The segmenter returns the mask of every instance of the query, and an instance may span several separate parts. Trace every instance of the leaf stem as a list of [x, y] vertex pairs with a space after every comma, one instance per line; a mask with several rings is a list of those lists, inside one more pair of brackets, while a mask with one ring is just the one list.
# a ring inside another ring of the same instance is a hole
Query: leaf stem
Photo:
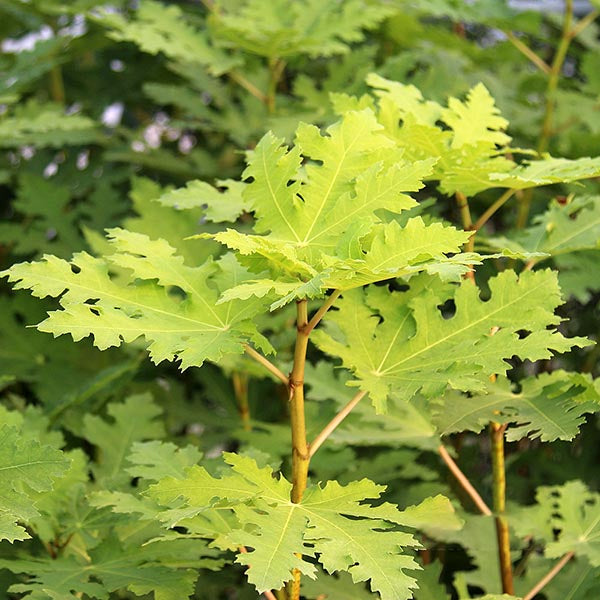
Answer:
[[54, 65], [51, 69], [49, 74], [50, 78], [50, 91], [53, 102], [54, 101], [61, 104], [64, 104], [66, 99], [62, 70], [60, 65]]
[[578, 21], [569, 32], [569, 36], [573, 39], [578, 35], [594, 21], [600, 16], [600, 10], [596, 9], [587, 14], [587, 15]]
[[[306, 430], [304, 406], [304, 375], [309, 335], [308, 322], [307, 299], [297, 301], [296, 338], [293, 367], [289, 378], [290, 412], [292, 435], [292, 481], [291, 502], [299, 503], [307, 486], [308, 470], [310, 458], [306, 434]], [[290, 600], [300, 600], [300, 580], [301, 574], [298, 569], [293, 569], [293, 579], [290, 586]]]
[[458, 482], [473, 501], [481, 513], [487, 516], [491, 516], [492, 512], [476, 490], [448, 452], [444, 445], [442, 443], [438, 448], [438, 452]]
[[546, 575], [521, 599], [523, 600], [532, 600], [562, 569], [574, 556], [574, 552], [570, 551], [564, 555]]
[[334, 290], [327, 299], [326, 301], [313, 316], [309, 321], [306, 329], [308, 334], [314, 329], [321, 320], [325, 314], [334, 303], [336, 299], [340, 296], [342, 290]]
[[269, 60], [269, 79], [268, 90], [264, 101], [267, 107], [268, 112], [271, 114], [275, 112], [275, 102], [277, 86], [286, 64], [283, 60], [279, 58], [271, 57]]
[[543, 72], [548, 75], [550, 74], [551, 68], [545, 61], [528, 46], [523, 42], [511, 31], [504, 31], [508, 39], [515, 47], [518, 50]]
[[234, 394], [237, 402], [238, 409], [242, 422], [244, 431], [251, 431], [251, 424], [250, 420], [251, 418], [248, 397], [248, 375], [245, 373], [233, 372], [232, 377], [232, 381], [234, 390]]
[[242, 75], [234, 70], [228, 71], [228, 77], [235, 82], [243, 88], [247, 90], [250, 94], [258, 99], [265, 104], [267, 103], [267, 95], [265, 94], [257, 87]]
[[505, 475], [504, 440], [506, 426], [491, 422], [490, 427], [493, 479], [493, 506], [495, 517], [499, 558], [500, 572], [502, 584], [502, 593], [514, 595], [514, 588], [508, 524], [505, 515], [506, 482]]
[[247, 344], [244, 344], [244, 349], [246, 353], [254, 359], [261, 364], [271, 373], [278, 379], [287, 386], [289, 385], [289, 378], [278, 368], [265, 357], [257, 351]]
[[313, 456], [319, 448], [331, 434], [335, 430], [367, 393], [366, 391], [360, 391], [343, 407], [314, 439], [309, 446], [309, 457]]
[[480, 230], [490, 218], [494, 215], [496, 211], [504, 205], [514, 194], [516, 190], [512, 189], [507, 189], [481, 216], [475, 223], [472, 228], [476, 231]]
[[[545, 108], [540, 136], [538, 141], [537, 150], [540, 154], [546, 151], [553, 133], [552, 128], [556, 103], [556, 95], [561, 71], [571, 42], [573, 38], [572, 22], [573, 16], [573, 0], [566, 0], [562, 32], [560, 40], [554, 56], [549, 74], [545, 95]], [[517, 230], [523, 228], [527, 222], [531, 206], [532, 190], [528, 190], [523, 196], [520, 203], [516, 225]]]
[[[455, 195], [458, 208], [460, 212], [463, 229], [466, 231], [471, 231], [474, 229], [469, 205], [467, 197], [461, 192], [457, 191]], [[474, 240], [476, 232], [474, 232], [465, 245], [465, 252], [472, 252], [474, 247]], [[466, 277], [475, 283], [475, 276], [472, 268], [466, 273]]]

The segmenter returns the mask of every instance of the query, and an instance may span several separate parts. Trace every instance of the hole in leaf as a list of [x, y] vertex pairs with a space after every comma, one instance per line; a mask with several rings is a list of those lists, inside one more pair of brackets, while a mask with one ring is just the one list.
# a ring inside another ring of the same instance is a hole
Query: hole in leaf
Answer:
[[451, 319], [455, 315], [456, 311], [456, 305], [453, 299], [448, 299], [443, 303], [437, 306], [438, 310], [439, 310], [442, 317], [446, 320]]

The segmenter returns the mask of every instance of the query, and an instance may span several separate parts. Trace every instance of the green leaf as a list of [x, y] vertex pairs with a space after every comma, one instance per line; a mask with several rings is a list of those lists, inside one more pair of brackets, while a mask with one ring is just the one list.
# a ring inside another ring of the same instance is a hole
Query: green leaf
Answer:
[[24, 438], [17, 428], [4, 424], [0, 429], [0, 486], [2, 490], [0, 494], [0, 539], [6, 539], [10, 541], [23, 540], [30, 537], [23, 527], [17, 525], [17, 521], [25, 521], [39, 514], [28, 492], [29, 488], [35, 492], [41, 492], [52, 489], [54, 480], [62, 476], [68, 470], [70, 461], [66, 459], [61, 451], [51, 446], [41, 444], [34, 439]]
[[94, 121], [87, 117], [78, 114], [66, 115], [62, 107], [54, 103], [40, 104], [31, 99], [28, 103], [18, 106], [11, 115], [10, 111], [0, 118], [0, 147], [12, 147], [33, 144], [37, 147], [62, 147], [69, 144], [84, 144], [96, 141], [99, 135]]
[[129, 41], [135, 43], [145, 52], [152, 54], [163, 53], [169, 57], [185, 63], [195, 62], [208, 67], [213, 75], [220, 75], [235, 66], [239, 61], [211, 43], [206, 32], [189, 24], [181, 8], [175, 5], [166, 5], [151, 0], [147, 0], [137, 8], [134, 19], [128, 22], [121, 14], [111, 11], [103, 11], [96, 19], [111, 30], [108, 36], [118, 41]]
[[506, 436], [507, 441], [517, 441], [524, 437], [550, 442], [558, 439], [571, 440], [577, 435], [584, 420], [583, 414], [600, 411], [600, 389], [590, 376], [558, 370], [550, 374], [545, 374], [520, 380], [520, 392], [515, 392], [510, 381], [503, 378], [489, 384], [484, 394], [473, 394], [469, 397], [456, 393], [449, 393], [439, 400], [433, 400], [431, 407], [434, 422], [442, 436], [466, 430], [479, 432], [491, 421], [514, 425], [507, 429]]
[[291, 0], [274, 0], [266, 4], [260, 0], [244, 0], [234, 4], [219, 2], [219, 9], [213, 17], [217, 35], [252, 53], [269, 57], [285, 57], [300, 54], [306, 54], [312, 57], [327, 56], [349, 52], [351, 43], [363, 40], [364, 36], [363, 29], [372, 29], [394, 10], [393, 8], [378, 0], [366, 3], [359, 0], [348, 0], [340, 4], [324, 4], [316, 0], [309, 0], [301, 6]]
[[[29, 592], [33, 598], [51, 597], [59, 599], [78, 598], [77, 594], [83, 593], [92, 598], [107, 600], [111, 591], [128, 590], [138, 597], [153, 592], [155, 600], [179, 600], [190, 597], [194, 590], [194, 583], [198, 575], [191, 569], [180, 569], [164, 566], [153, 555], [153, 549], [135, 547], [125, 548], [113, 537], [109, 537], [97, 548], [90, 552], [88, 561], [72, 556], [62, 556], [55, 559], [30, 559], [0, 560], [0, 567], [8, 569], [14, 573], [25, 573], [30, 577], [27, 583], [12, 585], [11, 592]], [[173, 554], [177, 556], [176, 549], [172, 549]], [[204, 566], [211, 565], [208, 561]], [[200, 543], [196, 548], [200, 550]]]
[[[408, 401], [418, 390], [427, 397], [439, 395], [448, 387], [465, 391], [485, 390], [485, 379], [492, 373], [506, 373], [509, 365], [504, 361], [514, 355], [532, 360], [551, 357], [550, 350], [561, 352], [587, 343], [580, 338], [566, 339], [556, 331], [546, 329], [561, 322], [553, 312], [561, 301], [555, 273], [548, 271], [526, 272], [519, 277], [512, 271], [506, 271], [489, 280], [491, 298], [485, 302], [480, 299], [478, 287], [464, 280], [454, 295], [456, 314], [446, 320], [437, 308], [439, 301], [432, 292], [427, 291], [405, 303], [401, 293], [390, 293], [384, 288], [370, 288], [365, 292], [358, 290], [345, 293], [343, 299], [337, 303], [339, 310], [329, 313], [324, 330], [314, 331], [313, 339], [322, 350], [341, 359], [357, 378], [359, 387], [369, 393], [378, 412], [385, 411], [385, 401], [391, 390]], [[517, 331], [532, 332], [521, 340]], [[491, 335], [492, 328], [499, 328], [495, 335]]]
[[[51, 312], [48, 318], [37, 326], [39, 330], [59, 335], [69, 332], [76, 341], [93, 334], [95, 346], [104, 349], [144, 336], [153, 362], [180, 359], [182, 368], [200, 366], [206, 360], [218, 361], [224, 353], [243, 353], [243, 342], [251, 340], [263, 348], [266, 342], [249, 321], [261, 308], [261, 301], [244, 302], [234, 301], [215, 306], [218, 293], [214, 286], [221, 268], [238, 283], [248, 275], [231, 256], [223, 258], [218, 265], [210, 262], [196, 268], [185, 266], [182, 259], [165, 240], [152, 240], [144, 235], [113, 228], [109, 240], [115, 252], [103, 258], [95, 258], [84, 252], [75, 254], [71, 263], [47, 255], [42, 262], [16, 265], [3, 273], [16, 283], [15, 288], [30, 288], [36, 297], [60, 297], [61, 310]], [[110, 270], [115, 267], [127, 270], [132, 274], [123, 281], [111, 279]], [[232, 282], [224, 281], [229, 288]]]
[[[237, 561], [250, 567], [247, 572], [249, 580], [258, 590], [277, 589], [291, 578], [291, 570], [296, 568], [306, 575], [315, 577], [315, 565], [295, 555], [315, 556], [328, 572], [349, 571], [354, 582], [371, 580], [371, 589], [378, 592], [384, 600], [409, 598], [415, 581], [403, 571], [419, 568], [411, 557], [400, 552], [402, 547], [418, 545], [411, 535], [393, 530], [392, 524], [414, 525], [422, 523], [423, 516], [430, 509], [417, 507], [402, 512], [388, 503], [375, 507], [361, 503], [368, 498], [378, 498], [384, 488], [365, 479], [342, 486], [332, 480], [321, 486], [309, 486], [299, 504], [290, 502], [291, 484], [283, 478], [275, 479], [270, 468], [259, 468], [252, 459], [227, 453], [226, 460], [232, 467], [231, 473], [215, 479], [200, 467], [191, 467], [185, 479], [167, 478], [150, 488], [149, 495], [165, 505], [183, 496], [186, 506], [204, 514], [229, 508], [240, 522], [240, 528], [232, 531], [227, 537], [234, 543], [252, 550], [238, 556]], [[432, 503], [453, 519], [451, 507], [441, 499], [434, 499]]]
[[110, 422], [98, 416], [87, 414], [83, 420], [82, 436], [99, 449], [98, 461], [93, 470], [95, 479], [102, 485], [110, 488], [119, 487], [129, 482], [131, 478], [123, 469], [126, 457], [134, 442], [164, 436], [164, 425], [156, 419], [161, 415], [161, 409], [152, 402], [151, 394], [143, 394], [128, 397], [123, 403], [112, 403], [108, 405], [107, 412], [111, 418]]
[[[245, 183], [229, 179], [230, 180], [216, 180], [217, 187], [214, 187], [203, 181], [198, 180], [189, 182], [185, 187], [167, 193], [158, 200], [160, 204], [181, 210], [195, 208], [202, 208], [207, 219], [213, 222], [235, 222], [246, 208], [243, 196]], [[218, 190], [223, 187], [223, 191]]]
[[511, 138], [502, 132], [508, 125], [508, 121], [499, 115], [500, 111], [495, 105], [494, 100], [484, 85], [479, 83], [468, 92], [467, 99], [464, 103], [455, 98], [448, 98], [448, 108], [442, 112], [441, 119], [455, 132], [451, 148], [459, 148], [465, 145], [483, 142], [488, 142], [494, 145], [503, 146], [509, 143]]

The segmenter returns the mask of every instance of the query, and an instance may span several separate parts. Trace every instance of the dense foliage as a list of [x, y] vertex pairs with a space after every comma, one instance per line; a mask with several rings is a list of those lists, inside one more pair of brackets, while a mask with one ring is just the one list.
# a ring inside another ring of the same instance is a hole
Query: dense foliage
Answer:
[[386, 0], [209, 0], [203, 2], [12, 0], [3, 3], [0, 99], [0, 267], [0, 596], [12, 599], [114, 598], [323, 600], [594, 599], [600, 594], [600, 524], [598, 334], [600, 312], [600, 5], [595, 1], [581, 13], [567, 0], [562, 13], [517, 10], [519, 3]]

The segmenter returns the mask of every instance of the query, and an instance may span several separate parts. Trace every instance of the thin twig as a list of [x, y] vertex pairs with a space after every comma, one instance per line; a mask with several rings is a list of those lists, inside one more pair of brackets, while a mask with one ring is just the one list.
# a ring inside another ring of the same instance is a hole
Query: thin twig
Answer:
[[508, 189], [487, 209], [475, 223], [472, 228], [476, 231], [480, 230], [487, 221], [494, 215], [496, 211], [504, 205], [514, 194], [516, 190], [512, 189]]
[[313, 316], [308, 323], [304, 331], [308, 334], [313, 330], [336, 300], [341, 294], [341, 290], [334, 290], [323, 305], [319, 309]]
[[542, 58], [510, 31], [504, 31], [508, 39], [515, 47], [518, 50], [543, 72], [548, 75], [550, 74], [551, 68]]
[[244, 349], [247, 354], [253, 358], [262, 365], [277, 378], [283, 383], [287, 386], [289, 385], [289, 378], [278, 368], [265, 357], [250, 346], [248, 344], [244, 344]]
[[565, 554], [547, 574], [521, 599], [523, 600], [532, 600], [560, 571], [574, 556], [574, 552], [572, 551]]
[[438, 452], [458, 482], [473, 501], [481, 513], [487, 516], [491, 516], [492, 512], [465, 475], [450, 455], [444, 445], [440, 445], [438, 448]]
[[570, 31], [569, 35], [572, 39], [579, 35], [582, 31], [590, 25], [594, 20], [600, 16], [600, 10], [593, 10], [584, 17], [577, 22]]
[[227, 74], [231, 79], [245, 89], [252, 95], [261, 101], [261, 102], [266, 104], [267, 100], [267, 96], [262, 91], [243, 76], [236, 71], [232, 70], [227, 73]]
[[360, 391], [342, 408], [324, 428], [315, 438], [309, 446], [309, 455], [311, 458], [329, 436], [341, 423], [366, 394], [366, 391]]

